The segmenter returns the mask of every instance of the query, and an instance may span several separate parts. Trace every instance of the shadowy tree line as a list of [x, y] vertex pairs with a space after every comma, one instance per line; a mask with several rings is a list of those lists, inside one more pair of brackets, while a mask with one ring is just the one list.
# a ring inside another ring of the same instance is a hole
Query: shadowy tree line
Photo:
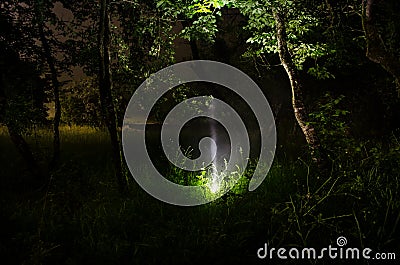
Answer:
[[[229, 0], [179, 1], [157, 0], [112, 1], [108, 0], [91, 1], [11, 0], [3, 3], [0, 15], [1, 29], [0, 47], [2, 51], [0, 95], [1, 122], [7, 126], [10, 137], [35, 177], [42, 182], [48, 178], [46, 171], [40, 168], [29, 146], [23, 138], [24, 128], [33, 123], [45, 123], [43, 102], [54, 102], [53, 135], [53, 153], [49, 168], [57, 167], [61, 152], [59, 127], [64, 110], [72, 110], [69, 102], [62, 100], [72, 95], [63, 85], [62, 76], [78, 65], [91, 80], [97, 80], [89, 86], [75, 85], [76, 94], [85, 93], [90, 89], [93, 96], [92, 104], [101, 106], [101, 122], [93, 123], [105, 125], [110, 137], [116, 180], [121, 191], [127, 188], [127, 173], [123, 160], [119, 130], [124, 109], [133, 91], [149, 74], [173, 62], [175, 53], [174, 40], [187, 39], [193, 59], [208, 59], [211, 50], [220, 51], [229, 45], [236, 46], [222, 37], [220, 31], [228, 17], [229, 11], [234, 10], [241, 27], [235, 38], [246, 40], [245, 49], [241, 58], [252, 62], [254, 72], [271, 68], [271, 60], [283, 66], [290, 84], [293, 113], [309, 147], [312, 159], [320, 170], [328, 170], [330, 160], [317, 128], [310, 118], [311, 108], [303, 95], [308, 92], [306, 79], [313, 78], [317, 80], [333, 79], [341, 66], [363, 60], [348, 50], [362, 51], [368, 59], [382, 66], [392, 76], [398, 90], [400, 74], [398, 30], [400, 26], [398, 16], [393, 10], [398, 10], [398, 1], [376, 1], [372, 0], [346, 1], [268, 1], [260, 0], [238, 1]], [[35, 106], [30, 113], [25, 106], [31, 103]], [[62, 12], [68, 12], [68, 19], [61, 16]], [[17, 105], [17, 97], [25, 104]], [[97, 111], [92, 111], [90, 115], [99, 116]], [[225, 57], [229, 62], [234, 54]], [[18, 75], [22, 70], [30, 73]], [[29, 97], [29, 89], [35, 92]]]

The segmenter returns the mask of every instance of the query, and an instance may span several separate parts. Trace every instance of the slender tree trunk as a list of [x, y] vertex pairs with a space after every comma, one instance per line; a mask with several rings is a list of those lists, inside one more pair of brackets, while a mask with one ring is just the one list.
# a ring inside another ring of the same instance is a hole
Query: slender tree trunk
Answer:
[[190, 40], [189, 42], [191, 49], [192, 55], [192, 59], [195, 60], [200, 60], [200, 57], [197, 42], [196, 44], [196, 40]]
[[50, 72], [51, 76], [51, 80], [53, 91], [53, 98], [55, 105], [55, 111], [53, 123], [53, 157], [51, 162], [51, 166], [56, 165], [59, 160], [60, 152], [60, 135], [59, 128], [61, 117], [60, 91], [60, 83], [58, 80], [58, 75], [55, 64], [55, 59], [52, 53], [50, 45], [45, 33], [45, 22], [43, 8], [43, 3], [37, 0], [34, 7], [38, 20], [37, 25], [39, 33], [39, 38], [42, 44], [43, 51], [43, 55], [48, 65]]
[[319, 167], [323, 167], [326, 162], [326, 158], [315, 129], [309, 122], [308, 112], [305, 106], [302, 95], [303, 86], [297, 69], [294, 64], [290, 53], [289, 52], [287, 44], [287, 36], [284, 17], [279, 11], [275, 10], [273, 12], [274, 19], [276, 23], [276, 31], [278, 43], [278, 48], [280, 60], [285, 69], [290, 81], [292, 92], [292, 104], [296, 120], [300, 127], [311, 150], [311, 156], [313, 160]]
[[397, 88], [400, 90], [400, 60], [393, 53], [386, 49], [385, 45], [379, 33], [378, 29], [376, 25], [376, 16], [374, 11], [376, 4], [374, 0], [362, 0], [363, 11], [362, 20], [363, 28], [365, 33], [367, 48], [366, 54], [367, 58], [376, 63], [381, 65], [384, 69], [394, 77]]
[[127, 186], [127, 182], [123, 172], [122, 161], [122, 152], [117, 130], [117, 120], [112, 97], [112, 83], [110, 59], [110, 30], [109, 5], [109, 0], [100, 0], [100, 15], [98, 39], [99, 51], [99, 88], [102, 110], [105, 122], [109, 132], [112, 146], [112, 157], [114, 164], [117, 183], [120, 191], [124, 191]]
[[54, 165], [59, 161], [60, 153], [60, 135], [59, 128], [61, 116], [60, 91], [60, 84], [58, 80], [58, 74], [56, 69], [54, 57], [52, 55], [51, 48], [45, 35], [44, 30], [44, 24], [42, 20], [39, 25], [39, 30], [40, 40], [42, 43], [45, 58], [50, 70], [52, 83], [54, 100], [55, 106], [55, 112], [53, 124], [53, 156], [51, 164]]
[[[24, 160], [32, 176], [34, 177], [35, 183], [40, 185], [44, 184], [45, 177], [34, 157], [29, 145], [28, 144], [15, 126], [12, 121], [8, 121], [5, 118], [5, 124], [8, 130], [9, 135], [12, 142], [16, 148], [18, 152]], [[4, 69], [1, 69], [2, 71], [0, 78], [0, 115], [4, 117], [8, 103], [7, 97], [5, 91], [4, 73]]]

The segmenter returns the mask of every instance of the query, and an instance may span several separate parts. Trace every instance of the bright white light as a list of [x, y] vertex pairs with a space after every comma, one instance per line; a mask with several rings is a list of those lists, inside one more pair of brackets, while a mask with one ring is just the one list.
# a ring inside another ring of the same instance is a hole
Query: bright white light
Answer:
[[220, 187], [218, 182], [215, 178], [214, 180], [214, 176], [213, 174], [213, 178], [209, 186], [209, 188], [212, 193], [216, 193], [219, 189]]
[[216, 169], [216, 168], [215, 164], [212, 164], [212, 166], [210, 169], [209, 184], [208, 186], [211, 192], [214, 193], [218, 192], [220, 189], [220, 177]]

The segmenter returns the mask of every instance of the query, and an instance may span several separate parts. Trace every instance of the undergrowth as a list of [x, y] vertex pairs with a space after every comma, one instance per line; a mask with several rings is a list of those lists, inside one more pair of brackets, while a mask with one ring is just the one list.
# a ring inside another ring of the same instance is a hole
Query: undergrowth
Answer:
[[[399, 251], [400, 189], [400, 156], [398, 139], [393, 135], [388, 143], [358, 142], [353, 145], [361, 150], [344, 152], [334, 157], [330, 173], [321, 177], [306, 157], [293, 161], [287, 161], [277, 158], [262, 185], [255, 192], [248, 192], [246, 186], [252, 171], [252, 164], [247, 168], [245, 176], [233, 190], [221, 198], [211, 203], [195, 207], [179, 207], [166, 204], [153, 198], [142, 190], [134, 181], [130, 181], [128, 195], [119, 194], [113, 178], [112, 164], [108, 157], [110, 152], [105, 132], [88, 129], [70, 130], [63, 127], [62, 134], [63, 157], [60, 167], [54, 171], [47, 190], [39, 192], [19, 191], [12, 179], [27, 173], [16, 153], [2, 154], [2, 167], [0, 248], [3, 264], [260, 264], [256, 251], [266, 243], [274, 248], [299, 246], [320, 248], [335, 244], [338, 236], [345, 236], [350, 247], [368, 247], [376, 251]], [[32, 143], [38, 142], [39, 151], [52, 143], [45, 137], [38, 139], [32, 135], [27, 138]], [[3, 133], [0, 142], [8, 151], [13, 149]], [[170, 171], [176, 181], [180, 178], [180, 171]], [[202, 183], [201, 173], [192, 175], [193, 179]], [[329, 260], [321, 260], [318, 264], [329, 264]]]

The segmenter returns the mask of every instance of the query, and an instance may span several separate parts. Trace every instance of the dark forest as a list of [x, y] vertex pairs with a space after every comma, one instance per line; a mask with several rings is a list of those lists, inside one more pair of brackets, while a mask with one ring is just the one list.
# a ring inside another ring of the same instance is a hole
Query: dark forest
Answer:
[[0, 7], [0, 264], [7, 264], [380, 264], [397, 264], [400, 256], [400, 1], [394, 0], [107, 0], [2, 0]]

